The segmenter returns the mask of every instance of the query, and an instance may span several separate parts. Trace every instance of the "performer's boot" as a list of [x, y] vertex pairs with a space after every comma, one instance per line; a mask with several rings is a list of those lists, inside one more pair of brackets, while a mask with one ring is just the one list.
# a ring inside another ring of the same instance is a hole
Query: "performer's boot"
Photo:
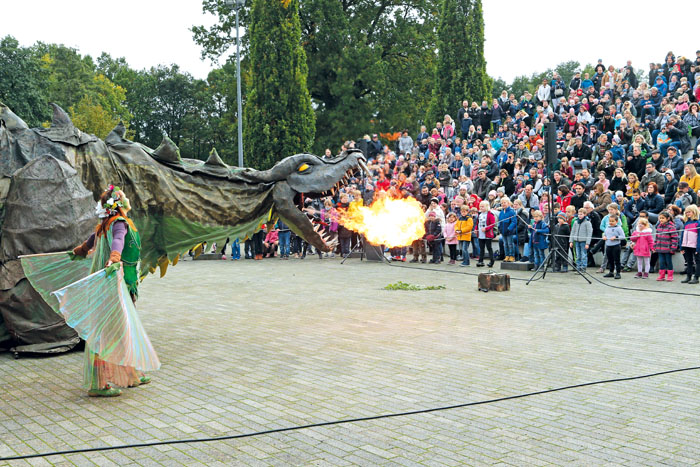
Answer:
[[142, 385], [148, 384], [151, 382], [151, 378], [149, 376], [143, 375], [141, 376], [136, 378], [129, 386], [130, 387], [136, 387]]
[[90, 389], [88, 392], [88, 396], [93, 397], [115, 397], [121, 395], [121, 390], [113, 387], [108, 384], [105, 388], [101, 389]]

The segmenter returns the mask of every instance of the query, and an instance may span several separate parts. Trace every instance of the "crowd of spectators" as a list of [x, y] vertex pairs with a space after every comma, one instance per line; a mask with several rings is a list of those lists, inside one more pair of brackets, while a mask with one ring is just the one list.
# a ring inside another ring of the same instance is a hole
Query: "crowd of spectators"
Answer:
[[[697, 283], [700, 272], [700, 246], [697, 193], [700, 188], [700, 145], [700, 49], [693, 60], [669, 52], [662, 63], [650, 63], [647, 79], [642, 80], [630, 61], [622, 68], [598, 62], [593, 75], [577, 72], [567, 85], [557, 73], [540, 84], [534, 94], [514, 95], [504, 90], [491, 104], [464, 101], [458, 109], [431, 127], [422, 126], [414, 136], [406, 129], [392, 145], [384, 144], [376, 134], [345, 143], [343, 149], [360, 148], [366, 155], [371, 174], [353, 180], [332, 199], [312, 201], [307, 211], [323, 219], [332, 219], [332, 211], [359, 197], [369, 204], [379, 192], [394, 197], [416, 197], [426, 211], [426, 236], [409, 247], [390, 250], [393, 259], [425, 262], [432, 251], [431, 263], [440, 263], [446, 255], [450, 264], [468, 265], [475, 258], [478, 266], [493, 266], [495, 261], [530, 261], [539, 267], [548, 249], [555, 248], [566, 253], [554, 262], [554, 271], [567, 272], [566, 255], [580, 270], [595, 266], [595, 252], [604, 253], [599, 272], [610, 267], [609, 277], [620, 278], [620, 272], [635, 271], [642, 280], [657, 268], [660, 272], [658, 280], [673, 280], [672, 254], [683, 252], [686, 278], [682, 282]], [[543, 129], [548, 121], [556, 123], [557, 161], [547, 167]], [[292, 234], [291, 253], [302, 258], [309, 246]], [[346, 254], [354, 243], [353, 234], [336, 225], [346, 239], [339, 252]], [[323, 157], [334, 157], [329, 149]]]

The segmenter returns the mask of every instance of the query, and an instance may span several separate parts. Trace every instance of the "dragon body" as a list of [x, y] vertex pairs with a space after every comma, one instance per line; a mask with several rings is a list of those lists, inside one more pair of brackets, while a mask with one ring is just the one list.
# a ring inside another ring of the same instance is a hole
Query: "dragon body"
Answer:
[[82, 242], [96, 225], [95, 203], [100, 193], [110, 184], [119, 185], [132, 201], [130, 215], [142, 237], [141, 278], [160, 267], [161, 276], [182, 254], [204, 242], [222, 242], [227, 238], [243, 239], [260, 229], [262, 223], [280, 217], [296, 233], [320, 250], [329, 251], [336, 240], [320, 233], [302, 210], [304, 198], [315, 198], [333, 194], [348, 177], [365, 165], [360, 151], [347, 152], [333, 159], [322, 159], [310, 154], [298, 154], [286, 158], [267, 171], [227, 166], [213, 150], [207, 161], [182, 158], [176, 145], [166, 136], [156, 150], [124, 138], [125, 128], [120, 124], [103, 140], [79, 131], [60, 107], [53, 105], [54, 114], [50, 128], [32, 129], [0, 102], [0, 318], [0, 346], [3, 341], [2, 320], [14, 342], [43, 345], [66, 327], [45, 304], [36, 301], [37, 297], [24, 277], [17, 258], [23, 255], [67, 250]]

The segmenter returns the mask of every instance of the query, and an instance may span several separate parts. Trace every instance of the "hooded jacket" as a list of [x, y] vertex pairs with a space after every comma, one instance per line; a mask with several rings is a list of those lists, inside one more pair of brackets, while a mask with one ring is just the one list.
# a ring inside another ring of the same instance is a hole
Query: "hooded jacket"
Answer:
[[590, 245], [591, 240], [593, 233], [593, 228], [590, 220], [588, 216], [587, 216], [582, 219], [576, 217], [573, 222], [571, 227], [571, 231], [569, 237], [569, 242], [584, 242], [588, 245]]
[[506, 235], [510, 236], [516, 234], [517, 224], [516, 212], [513, 208], [509, 207], [499, 213], [498, 223], [499, 231], [502, 235]]
[[550, 231], [549, 226], [542, 219], [534, 223], [533, 229], [531, 233], [531, 242], [534, 248], [543, 250], [549, 247], [549, 243], [547, 235]]

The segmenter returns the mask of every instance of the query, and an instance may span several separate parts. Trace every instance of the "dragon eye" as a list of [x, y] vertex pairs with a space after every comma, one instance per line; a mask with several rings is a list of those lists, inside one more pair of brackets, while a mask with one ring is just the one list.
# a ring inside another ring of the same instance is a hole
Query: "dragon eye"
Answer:
[[310, 167], [308, 164], [304, 163], [298, 167], [298, 172], [304, 172], [311, 168]]

